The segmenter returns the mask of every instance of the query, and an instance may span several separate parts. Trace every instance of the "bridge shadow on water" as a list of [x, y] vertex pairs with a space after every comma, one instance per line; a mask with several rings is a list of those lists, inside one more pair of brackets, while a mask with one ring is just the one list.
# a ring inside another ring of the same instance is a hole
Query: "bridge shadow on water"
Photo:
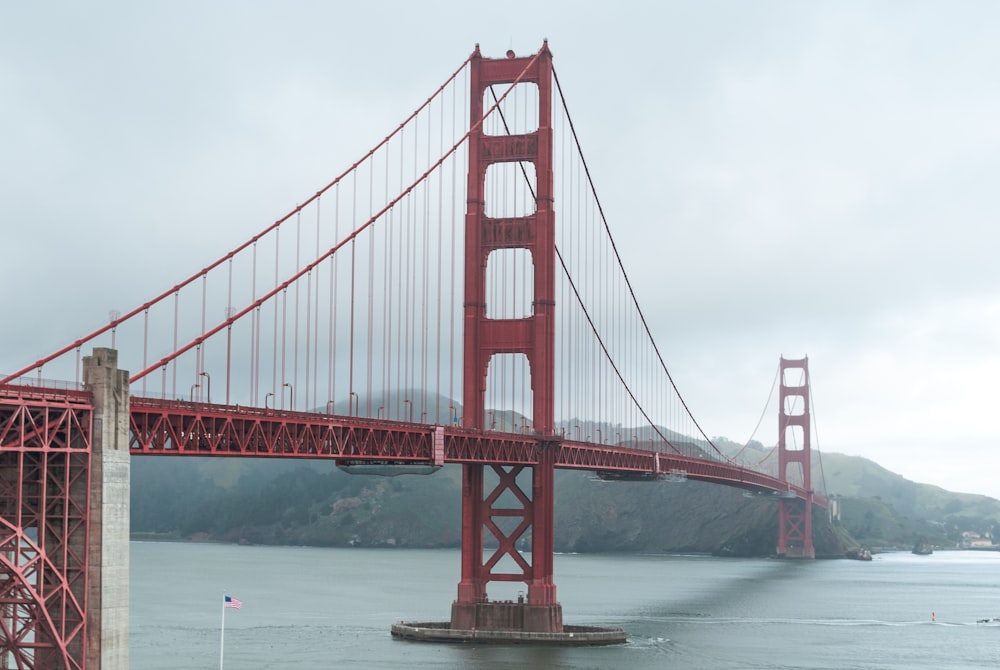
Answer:
[[741, 612], [750, 619], [759, 614], [761, 600], [780, 594], [782, 598], [799, 590], [797, 586], [801, 579], [812, 572], [813, 561], [777, 559], [735, 559], [706, 557], [695, 561], [705, 569], [697, 571], [702, 575], [696, 579], [685, 570], [684, 575], [671, 581], [663, 594], [663, 601], [658, 603], [647, 602], [634, 612], [643, 620], [709, 620], [718, 616], [731, 617], [734, 612]]

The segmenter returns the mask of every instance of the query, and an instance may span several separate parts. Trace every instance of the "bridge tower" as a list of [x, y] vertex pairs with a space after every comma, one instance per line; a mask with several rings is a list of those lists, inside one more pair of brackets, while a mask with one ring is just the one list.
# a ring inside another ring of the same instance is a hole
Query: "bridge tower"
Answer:
[[90, 514], [91, 447], [94, 414], [89, 394], [83, 391], [6, 386], [0, 388], [0, 668], [83, 668], [87, 651], [88, 539], [91, 535]]
[[97, 348], [82, 361], [86, 390], [14, 385], [0, 386], [0, 667], [116, 670], [128, 668], [129, 470], [129, 400], [128, 373], [117, 369], [117, 351]]
[[[505, 59], [482, 58], [477, 47], [470, 62], [470, 118], [473, 126], [469, 141], [465, 264], [463, 421], [466, 428], [484, 429], [488, 366], [495, 354], [523, 354], [527, 359], [531, 376], [533, 430], [537, 436], [537, 462], [532, 466], [467, 464], [463, 466], [462, 520], [462, 574], [452, 611], [451, 628], [466, 630], [516, 630], [528, 632], [562, 632], [562, 613], [553, 579], [553, 519], [554, 455], [558, 443], [554, 428], [555, 368], [555, 219], [553, 206], [552, 129], [551, 123], [552, 75], [551, 55], [546, 42], [538, 54], [519, 58], [509, 51]], [[487, 317], [487, 262], [492, 251], [521, 248], [529, 253], [534, 269], [532, 313], [525, 318], [495, 319]], [[488, 135], [477, 121], [483, 117], [485, 97], [491, 86], [515, 84], [537, 85], [538, 129], [522, 134]], [[535, 211], [518, 217], [490, 218], [486, 210], [486, 177], [489, 166], [506, 162], [531, 162], [535, 168]], [[527, 583], [527, 602], [489, 602], [486, 585], [492, 581]], [[499, 545], [488, 559], [484, 559], [484, 536], [488, 531]], [[526, 536], [530, 527], [531, 559], [518, 551], [517, 542]], [[524, 491], [517, 478], [525, 468], [531, 472], [531, 491]], [[492, 490], [486, 490], [484, 468], [490, 467], [498, 480]], [[497, 571], [504, 558], [517, 567], [511, 572]], [[513, 524], [500, 522], [500, 517], [513, 518], [517, 527], [505, 532]], [[508, 501], [517, 501], [513, 510]]]
[[[807, 493], [807, 498], [784, 498], [779, 501], [779, 534], [777, 554], [784, 557], [814, 559], [815, 555], [812, 537], [812, 515], [813, 493], [811, 482], [811, 424], [808, 358], [796, 359], [786, 359], [782, 357], [779, 364], [779, 435], [778, 440], [779, 478], [787, 482], [790, 468], [799, 467], [803, 487]], [[791, 385], [786, 377], [786, 370], [801, 370], [801, 384]], [[801, 445], [796, 444], [794, 439], [789, 447], [788, 433], [801, 428]]]

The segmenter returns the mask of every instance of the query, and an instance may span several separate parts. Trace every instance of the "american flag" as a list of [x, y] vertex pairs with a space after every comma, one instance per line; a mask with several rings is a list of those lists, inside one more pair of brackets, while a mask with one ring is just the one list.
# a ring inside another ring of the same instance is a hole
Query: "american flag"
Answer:
[[229, 608], [240, 609], [242, 605], [242, 601], [239, 600], [228, 595], [224, 595], [224, 607]]

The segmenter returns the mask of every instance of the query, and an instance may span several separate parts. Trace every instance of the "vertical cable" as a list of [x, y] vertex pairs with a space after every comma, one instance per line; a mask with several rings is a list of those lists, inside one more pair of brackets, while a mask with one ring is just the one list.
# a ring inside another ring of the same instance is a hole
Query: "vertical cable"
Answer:
[[350, 307], [349, 330], [349, 368], [348, 379], [350, 416], [355, 416], [353, 406], [355, 396], [354, 375], [355, 341], [355, 295], [356, 273], [356, 238], [352, 238], [350, 246], [351, 250], [350, 281]]
[[[374, 306], [374, 271], [376, 231], [380, 230], [380, 226], [373, 226], [367, 231], [368, 251], [367, 310], [366, 385], [366, 407], [365, 416], [372, 417], [372, 380], [374, 360], [373, 349], [373, 342], [374, 332], [373, 328]], [[374, 214], [374, 179], [375, 167], [373, 163], [369, 169], [369, 220]]]
[[[407, 228], [407, 274], [408, 278], [407, 287], [407, 332], [406, 345], [408, 366], [407, 383], [407, 392], [410, 399], [410, 413], [412, 414], [416, 382], [415, 367], [416, 363], [415, 350], [415, 327], [417, 315], [414, 299], [417, 284], [416, 277], [416, 264], [413, 252], [413, 229], [417, 224], [419, 218], [417, 209], [416, 196], [411, 194], [410, 200], [410, 218]], [[419, 123], [415, 122], [413, 136], [413, 175], [415, 179], [420, 173], [418, 165], [420, 132]], [[412, 320], [410, 316], [411, 305], [413, 309]]]
[[393, 341], [397, 339], [393, 331], [395, 320], [393, 316], [394, 288], [396, 264], [393, 259], [393, 248], [397, 224], [395, 219], [396, 211], [394, 207], [387, 212], [388, 221], [386, 241], [384, 245], [386, 276], [386, 290], [387, 296], [383, 306], [383, 317], [384, 323], [383, 334], [383, 390], [381, 404], [385, 409], [385, 416], [380, 418], [389, 418], [389, 401], [391, 393], [391, 371], [394, 367], [393, 362]]
[[[295, 281], [294, 308], [292, 377], [289, 403], [293, 406], [289, 409], [294, 410], [294, 391], [298, 386], [299, 359], [298, 361], [299, 348], [300, 296], [301, 281]], [[300, 256], [301, 252], [301, 209], [296, 215], [295, 269], [298, 270], [301, 266]], [[283, 384], [287, 381], [283, 370], [282, 380]]]
[[[207, 273], [202, 274], [202, 294], [201, 317], [201, 333], [205, 333], [207, 329], [206, 315], [207, 311]], [[200, 373], [204, 371], [204, 359], [206, 342], [202, 342], [198, 347], [198, 354], [196, 362], [196, 369], [195, 378], [200, 384]], [[202, 397], [201, 390], [199, 387], [199, 399]]]
[[[231, 367], [227, 362], [226, 371], [226, 381], [225, 404], [230, 405], [231, 374]], [[226, 355], [227, 361], [231, 360], [232, 354], [232, 325], [231, 323], [227, 325], [227, 340]], [[209, 396], [208, 401], [212, 400]]]
[[[422, 313], [420, 328], [421, 344], [421, 405], [420, 422], [424, 424], [428, 406], [427, 400], [428, 386], [428, 325], [430, 267], [427, 261], [430, 257], [431, 193], [431, 184], [430, 180], [433, 176], [423, 183], [424, 204], [423, 239], [421, 259], [422, 275], [422, 294], [420, 298]], [[431, 165], [433, 137], [432, 127], [433, 117], [433, 105], [429, 110], [427, 122], [428, 126], [426, 142], [427, 165]]]
[[[442, 175], [444, 168], [438, 173], [437, 234], [437, 281], [435, 294], [437, 307], [436, 314], [436, 346], [435, 365], [436, 371], [434, 424], [441, 424], [441, 402], [442, 389], [441, 378], [443, 367], [441, 358], [443, 334], [442, 327], [442, 275], [444, 262], [443, 247], [444, 205], [443, 197], [444, 193], [444, 179]], [[439, 119], [439, 147], [438, 152], [444, 154], [444, 129], [445, 109], [442, 101]]]
[[[455, 417], [449, 416], [449, 421], [453, 428], [458, 422], [458, 400], [455, 396], [455, 370], [456, 352], [459, 348], [460, 337], [457, 332], [455, 313], [459, 308], [460, 302], [456, 299], [455, 288], [457, 284], [456, 271], [457, 258], [456, 245], [458, 222], [458, 209], [455, 194], [459, 191], [458, 180], [457, 158], [452, 160], [452, 176], [451, 223], [452, 228], [451, 243], [450, 266], [451, 307], [449, 328], [450, 332], [451, 348], [449, 359], [449, 398], [451, 403], [456, 406]], [[457, 113], [457, 91], [454, 91], [452, 97], [452, 135], [456, 135]], [[463, 78], [463, 101], [468, 98], [468, 80], [469, 68], [466, 67]], [[467, 199], [468, 195], [467, 190], [462, 201]], [[464, 155], [468, 156], [467, 149]]]
[[305, 355], [304, 374], [305, 374], [303, 407], [308, 410], [310, 406], [311, 389], [312, 337], [312, 270], [306, 276], [307, 284], [305, 332], [305, 341], [304, 345]]
[[[174, 313], [173, 336], [173, 346], [175, 351], [179, 348], [178, 339], [179, 305], [179, 290], [174, 292]], [[177, 396], [177, 366], [176, 361], [171, 364], [173, 377], [171, 394], [176, 398]]]
[[284, 410], [284, 387], [287, 377], [286, 361], [287, 357], [287, 340], [288, 320], [287, 316], [288, 310], [288, 294], [287, 287], [281, 291], [281, 339], [280, 350], [281, 370], [280, 379], [276, 384], [276, 388], [281, 391], [281, 399], [280, 406]]
[[[318, 385], [319, 379], [319, 325], [321, 313], [320, 304], [321, 291], [320, 287], [321, 273], [318, 267], [316, 273], [315, 301], [314, 308], [315, 316], [312, 335], [312, 359], [313, 363], [312, 374], [312, 392], [313, 402], [318, 406], [320, 402]], [[321, 247], [320, 231], [321, 227], [321, 209], [322, 199], [318, 198], [316, 202], [316, 236], [315, 251], [316, 257], [320, 257]], [[305, 407], [308, 408], [308, 399]]]
[[[278, 361], [278, 314], [277, 305], [273, 304], [274, 313], [273, 328], [273, 350], [271, 390], [272, 396], [276, 395], [278, 387], [278, 371], [277, 367]], [[276, 230], [275, 239], [275, 264], [274, 282], [277, 286], [279, 282], [279, 251], [280, 233]]]
[[[569, 296], [565, 276], [561, 275], [561, 294], [559, 300], [562, 307], [559, 313], [561, 317], [558, 322], [560, 326], [558, 351], [559, 355], [557, 360], [561, 367], [560, 377], [562, 381], [561, 388], [558, 395], [562, 408], [562, 420], [565, 428], [565, 422], [569, 419], [567, 394], [570, 387], [569, 380], [569, 372], [570, 366], [567, 358], [569, 350], [568, 335], [568, 316]], [[567, 165], [566, 150], [565, 114], [560, 115], [560, 152], [561, 160], [559, 172], [560, 184], [560, 197], [557, 202], [568, 203], [566, 179]], [[559, 227], [561, 242], [565, 241], [568, 221], [565, 217], [569, 213], [568, 206], [564, 211], [564, 219]]]
[[[398, 268], [397, 281], [396, 330], [395, 334], [396, 356], [396, 374], [394, 406], [393, 416], [399, 421], [400, 417], [404, 373], [403, 344], [404, 323], [403, 316], [403, 310], [405, 299], [403, 292], [404, 280], [403, 262], [405, 229], [407, 224], [406, 205], [404, 202], [399, 211], [399, 232], [397, 238], [399, 243], [397, 261], [392, 264]], [[399, 159], [399, 186], [401, 190], [406, 182], [404, 174], [405, 166], [405, 131], [400, 134]]]
[[[143, 312], [143, 370], [148, 366], [149, 325], [149, 310], [147, 307]], [[146, 396], [146, 390], [147, 386], [146, 377], [143, 377], [142, 386], [142, 394]], [[79, 362], [79, 357], [80, 347], [77, 347], [77, 370], [79, 371], [80, 367]], [[76, 381], [79, 383], [79, 374]]]
[[[338, 327], [336, 318], [338, 311], [339, 288], [338, 283], [339, 255], [335, 255], [332, 259], [330, 279], [330, 287], [332, 295], [332, 306], [329, 319], [330, 341], [329, 349], [330, 371], [328, 402], [336, 400], [337, 366], [337, 357], [338, 351], [336, 346], [337, 342]], [[340, 241], [339, 225], [340, 215], [340, 187], [338, 183], [335, 191], [334, 204], [334, 239]]]
[[[251, 333], [250, 389], [251, 393], [250, 403], [254, 406], [258, 406], [259, 400], [260, 366], [260, 332], [261, 320], [260, 307], [257, 307], [252, 314]], [[255, 241], [252, 246], [251, 298], [252, 302], [256, 302], [257, 296], [257, 242]]]
[[[392, 368], [392, 314], [394, 271], [394, 264], [392, 260], [392, 254], [395, 225], [394, 215], [397, 208], [393, 207], [386, 213], [387, 221], [383, 245], [383, 267], [386, 274], [384, 291], [387, 297], [383, 301], [382, 354], [382, 390], [380, 406], [387, 407], [390, 391], [390, 372]], [[385, 187], [387, 194], [390, 189], [390, 151], [387, 147], [385, 165]], [[377, 419], [388, 418], [388, 412], [386, 408], [384, 417], [377, 411]]]
[[[232, 357], [232, 331], [233, 323], [228, 323], [227, 330], [226, 375], [226, 404], [229, 404], [231, 381]], [[227, 300], [225, 311], [225, 316], [227, 321], [232, 317], [233, 311], [232, 305], [233, 299], [233, 260], [231, 257], [228, 262], [228, 277]]]

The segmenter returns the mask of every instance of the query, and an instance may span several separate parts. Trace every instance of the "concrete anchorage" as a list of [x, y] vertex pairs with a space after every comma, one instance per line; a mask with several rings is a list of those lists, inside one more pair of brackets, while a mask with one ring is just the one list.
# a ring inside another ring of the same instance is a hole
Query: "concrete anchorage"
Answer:
[[129, 496], [130, 474], [129, 431], [130, 393], [127, 372], [117, 368], [118, 351], [107, 348], [95, 348], [92, 355], [83, 358], [83, 381], [93, 395], [94, 415], [90, 502], [90, 534], [88, 552], [88, 586], [86, 667], [90, 670], [127, 670], [129, 665], [128, 646], [129, 616]]

